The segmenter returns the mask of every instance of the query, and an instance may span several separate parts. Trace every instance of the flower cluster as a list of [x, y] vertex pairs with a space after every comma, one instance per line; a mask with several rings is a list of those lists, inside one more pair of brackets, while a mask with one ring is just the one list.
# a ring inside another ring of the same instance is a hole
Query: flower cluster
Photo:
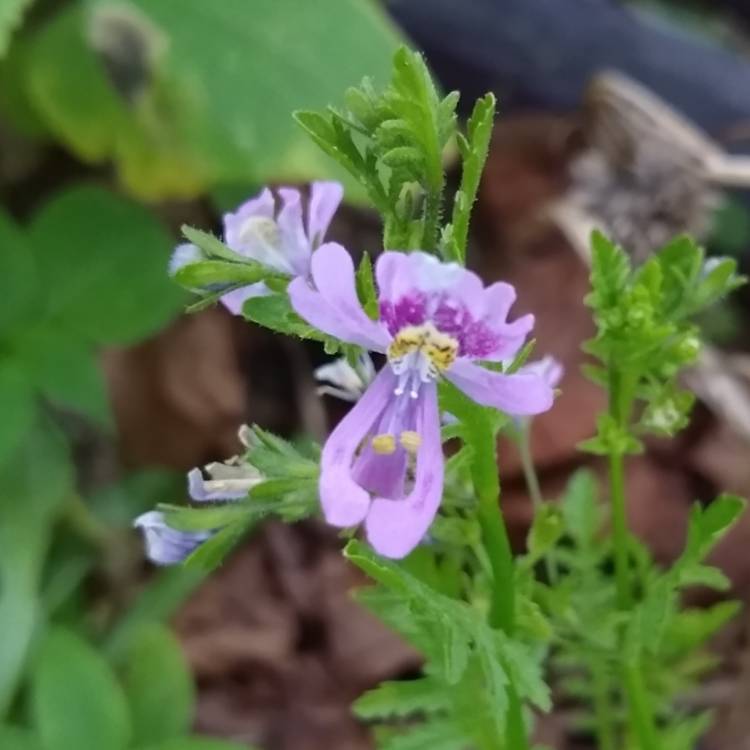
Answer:
[[[279, 188], [275, 194], [267, 188], [238, 207], [235, 212], [226, 213], [223, 218], [223, 235], [225, 244], [232, 250], [277, 272], [291, 276], [308, 276], [312, 253], [322, 242], [343, 195], [342, 185], [334, 182], [313, 182], [305, 206], [299, 189]], [[268, 292], [263, 281], [225, 293], [221, 298], [222, 304], [233, 314], [240, 315], [245, 300]], [[170, 262], [169, 270], [172, 275], [183, 266], [201, 259], [201, 251], [195, 246], [188, 243], [177, 246]]]
[[[278, 190], [282, 208], [277, 211], [272, 193], [267, 189], [224, 218], [224, 239], [230, 248], [292, 278], [287, 290], [292, 307], [306, 322], [336, 339], [364, 350], [355, 368], [342, 361], [318, 369], [316, 376], [327, 383], [320, 390], [356, 403], [330, 435], [322, 451], [319, 491], [323, 513], [328, 523], [341, 528], [363, 524], [370, 544], [384, 557], [403, 558], [423, 539], [437, 512], [443, 493], [443, 458], [437, 384], [444, 377], [478, 403], [517, 416], [534, 415], [551, 408], [558, 371], [547, 359], [511, 375], [481, 364], [511, 361], [526, 341], [534, 322], [532, 314], [507, 320], [516, 295], [512, 286], [501, 281], [485, 287], [478, 276], [455, 263], [446, 263], [425, 252], [384, 251], [377, 260], [378, 316], [369, 318], [358, 298], [353, 258], [341, 244], [321, 242], [341, 197], [341, 187], [331, 183], [313, 184], [304, 221], [300, 192], [290, 189]], [[176, 537], [157, 514], [148, 514], [137, 521], [145, 529], [151, 557], [163, 562], [204, 540], [198, 535]], [[256, 284], [227, 293], [221, 300], [232, 312], [239, 312], [245, 299], [265, 291]], [[191, 496], [196, 500], [229, 497], [225, 488], [198, 492], [191, 482]], [[387, 362], [376, 375], [367, 351], [384, 354]], [[187, 254], [184, 247], [178, 249], [176, 257]]]
[[[261, 473], [239, 456], [235, 456], [222, 463], [214, 462], [202, 468], [194, 468], [187, 475], [188, 494], [194, 503], [234, 502], [244, 499], [252, 488], [263, 481]], [[211, 537], [216, 531], [184, 531], [173, 528], [167, 523], [167, 518], [163, 512], [157, 510], [145, 513], [135, 519], [134, 526], [142, 531], [144, 538], [147, 558], [157, 565], [168, 565], [181, 562], [200, 545]], [[243, 425], [239, 432], [239, 438], [245, 448], [249, 447], [247, 436], [248, 428]]]

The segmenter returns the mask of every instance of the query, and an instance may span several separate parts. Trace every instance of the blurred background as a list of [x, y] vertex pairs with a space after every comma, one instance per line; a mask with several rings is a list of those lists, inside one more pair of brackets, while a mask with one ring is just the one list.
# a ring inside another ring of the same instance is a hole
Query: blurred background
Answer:
[[[460, 89], [464, 112], [487, 89], [499, 95], [500, 112], [474, 223], [469, 263], [488, 280], [507, 279], [520, 289], [517, 311], [537, 314], [537, 351], [560, 358], [567, 372], [556, 408], [534, 424], [533, 445], [546, 496], [554, 498], [575, 466], [597, 463], [575, 452], [576, 443], [591, 435], [604, 395], [580, 375], [580, 344], [593, 330], [582, 300], [587, 288], [587, 257], [580, 238], [593, 220], [642, 258], [671, 235], [690, 229], [716, 254], [736, 256], [747, 273], [750, 244], [750, 170], [741, 154], [750, 152], [750, 4], [741, 0], [694, 2], [584, 0], [394, 0], [382, 3], [364, 0], [0, 0], [0, 748], [12, 750], [138, 749], [194, 731], [272, 750], [357, 750], [372, 747], [367, 729], [350, 716], [349, 704], [363, 689], [419, 670], [419, 656], [350, 600], [347, 592], [359, 579], [341, 560], [337, 537], [319, 524], [267, 525], [253, 531], [221, 568], [210, 574], [180, 569], [155, 571], [146, 562], [131, 519], [160, 502], [179, 502], [185, 495], [185, 470], [236, 453], [238, 427], [251, 421], [286, 436], [321, 436], [346, 406], [316, 397], [311, 370], [326, 357], [316, 346], [282, 339], [213, 308], [185, 316], [186, 297], [166, 276], [166, 264], [183, 222], [218, 232], [221, 215], [266, 184], [297, 183], [320, 177], [344, 180], [348, 197], [328, 236], [357, 251], [379, 252], [380, 227], [358, 191], [295, 126], [290, 112], [342, 103], [344, 89], [367, 75], [382, 85], [388, 79], [391, 54], [403, 40], [422, 50], [444, 89]], [[702, 322], [714, 347], [690, 379], [701, 397], [690, 428], [676, 441], [654, 441], [628, 471], [631, 522], [661, 561], [673, 559], [682, 547], [689, 505], [722, 489], [750, 495], [749, 293], [741, 292]], [[743, 615], [714, 646], [725, 662], [696, 700], [719, 716], [703, 750], [750, 748], [750, 621]], [[504, 504], [516, 545], [522, 545], [531, 512], [514, 448], [502, 444]], [[750, 518], [721, 542], [715, 556], [742, 601], [750, 599]], [[592, 749], [591, 739], [573, 732], [566, 707], [541, 721], [539, 740], [559, 750]], [[705, 134], [687, 132], [671, 106]]]

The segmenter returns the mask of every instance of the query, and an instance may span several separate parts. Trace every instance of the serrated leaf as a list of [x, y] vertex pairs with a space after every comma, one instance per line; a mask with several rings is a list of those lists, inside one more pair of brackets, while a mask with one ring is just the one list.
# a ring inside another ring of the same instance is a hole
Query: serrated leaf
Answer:
[[378, 741], [378, 750], [466, 750], [466, 737], [462, 730], [453, 722], [447, 719], [436, 719], [389, 736], [385, 739]]
[[548, 551], [554, 547], [563, 534], [564, 528], [562, 512], [556, 505], [547, 503], [538, 507], [535, 512], [531, 527], [527, 536], [528, 564], [533, 564], [544, 556]]
[[592, 543], [599, 530], [601, 520], [597, 500], [597, 485], [594, 475], [588, 470], [580, 469], [574, 473], [568, 482], [562, 501], [562, 516], [565, 521], [567, 531], [576, 541], [579, 546], [587, 547]]
[[459, 138], [459, 147], [462, 157], [462, 173], [460, 186], [454, 203], [452, 217], [452, 238], [455, 245], [456, 259], [463, 260], [465, 257], [469, 223], [471, 213], [488, 153], [495, 113], [495, 96], [490, 93], [476, 101], [472, 114], [467, 124], [467, 136]]
[[377, 687], [365, 693], [352, 704], [355, 715], [362, 719], [383, 719], [408, 716], [415, 713], [426, 714], [441, 712], [449, 707], [449, 700], [443, 685], [428, 676], [414, 680], [390, 681], [382, 683]]
[[737, 496], [724, 493], [706, 507], [696, 504], [692, 508], [690, 516], [687, 541], [685, 551], [674, 567], [701, 561], [721, 538], [731, 527], [745, 510], [746, 504], [745, 500]]
[[126, 700], [123, 692], [108, 664], [92, 647], [71, 632], [58, 628], [49, 632], [40, 646], [32, 676], [31, 701], [36, 724], [46, 750], [103, 750], [125, 750], [132, 736], [132, 729]]

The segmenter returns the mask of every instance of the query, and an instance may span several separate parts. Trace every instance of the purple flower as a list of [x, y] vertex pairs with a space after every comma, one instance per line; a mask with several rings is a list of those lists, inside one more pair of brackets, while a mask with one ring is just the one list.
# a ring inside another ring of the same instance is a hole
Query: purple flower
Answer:
[[443, 458], [437, 395], [437, 379], [444, 376], [477, 402], [514, 414], [535, 414], [551, 408], [553, 391], [538, 373], [506, 375], [483, 368], [471, 360], [503, 361], [517, 353], [534, 323], [530, 314], [509, 323], [506, 318], [516, 296], [512, 286], [499, 281], [485, 289], [479, 277], [458, 265], [444, 263], [425, 253], [384, 252], [377, 262], [376, 274], [379, 291], [379, 320], [369, 319], [357, 299], [354, 265], [347, 251], [336, 243], [326, 243], [312, 256], [311, 275], [315, 288], [305, 279], [295, 279], [288, 288], [295, 311], [317, 328], [344, 341], [386, 354], [388, 361], [361, 398], [329, 436], [322, 453], [320, 491], [323, 513], [330, 524], [345, 528], [363, 522], [371, 545], [382, 555], [398, 559], [406, 555], [420, 542], [437, 512], [443, 490]]
[[[264, 478], [256, 468], [236, 456], [223, 463], [210, 463], [202, 469], [194, 468], [187, 475], [189, 494], [192, 500], [199, 503], [209, 501], [226, 501], [233, 502], [245, 498], [251, 488], [262, 482]], [[133, 526], [142, 530], [148, 559], [159, 565], [169, 565], [181, 562], [201, 544], [215, 534], [215, 530], [188, 532], [172, 528], [168, 525], [166, 515], [159, 511], [149, 511], [135, 519]], [[245, 427], [240, 432], [240, 439], [248, 447], [243, 438]]]
[[550, 388], [555, 389], [560, 383], [564, 375], [564, 367], [556, 358], [550, 355], [547, 355], [542, 358], [524, 365], [520, 370], [521, 373], [530, 373], [538, 375], [543, 378]]
[[[343, 195], [343, 187], [337, 182], [314, 182], [311, 186], [309, 199], [304, 209], [300, 191], [292, 188], [278, 188], [275, 196], [267, 187], [258, 195], [242, 204], [235, 212], [223, 216], [224, 240], [229, 249], [283, 274], [307, 277], [309, 273], [311, 254], [321, 243]], [[261, 282], [228, 292], [220, 298], [227, 309], [234, 314], [240, 314], [244, 303], [248, 298], [268, 293], [265, 284]], [[195, 252], [189, 250], [193, 245], [179, 245], [170, 263], [170, 274], [174, 272], [187, 263], [196, 261]]]
[[165, 514], [159, 511], [150, 511], [139, 516], [134, 522], [134, 526], [142, 531], [144, 538], [147, 559], [158, 565], [170, 565], [179, 563], [185, 560], [195, 549], [212, 535], [211, 531], [189, 532], [174, 529], [167, 524]]

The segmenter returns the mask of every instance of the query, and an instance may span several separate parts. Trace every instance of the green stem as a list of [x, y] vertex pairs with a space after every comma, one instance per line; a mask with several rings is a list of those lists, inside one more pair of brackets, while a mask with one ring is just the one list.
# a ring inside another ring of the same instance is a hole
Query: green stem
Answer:
[[[526, 485], [536, 516], [544, 502], [538, 477], [533, 460], [530, 441], [531, 425], [531, 420], [525, 420], [521, 426], [518, 442], [519, 453]], [[554, 549], [550, 549], [544, 557], [544, 562], [548, 580], [553, 586], [557, 581], [557, 568], [555, 562]]]
[[611, 700], [607, 678], [600, 663], [594, 663], [590, 666], [593, 684], [593, 696], [598, 750], [615, 750], [616, 746], [615, 724], [612, 712]]
[[436, 251], [438, 244], [440, 216], [442, 200], [443, 182], [442, 169], [441, 167], [440, 180], [433, 188], [428, 189], [425, 198], [423, 218], [423, 235], [421, 249], [430, 252]]
[[655, 725], [650, 703], [643, 680], [639, 664], [632, 662], [625, 664], [623, 669], [625, 685], [630, 710], [629, 715], [631, 725], [637, 738], [639, 750], [660, 750], [660, 744]]
[[629, 610], [632, 605], [632, 593], [629, 579], [628, 542], [628, 530], [624, 486], [624, 463], [622, 454], [611, 453], [609, 457], [610, 485], [610, 498], [612, 506], [612, 524], [613, 532], [615, 572], [618, 607], [622, 610]]
[[485, 493], [480, 491], [478, 513], [482, 534], [482, 540], [493, 571], [493, 592], [489, 616], [490, 624], [510, 634], [514, 631], [515, 621], [514, 573], [511, 546], [498, 504], [499, 494]]
[[[624, 457], [619, 449], [612, 449], [609, 454], [610, 496], [612, 507], [612, 521], [616, 585], [618, 607], [625, 612], [631, 611], [633, 606], [633, 593], [630, 579], [629, 560], [629, 531], [626, 512]], [[629, 709], [628, 720], [632, 731], [637, 740], [639, 750], [661, 750], [653, 714], [640, 670], [640, 664], [627, 654], [621, 641], [619, 653], [629, 660], [622, 664], [623, 683]], [[632, 390], [623, 380], [620, 374], [613, 366], [610, 370], [609, 389], [609, 414], [623, 433], [628, 429], [633, 400]]]
[[75, 493], [68, 497], [64, 506], [64, 518], [72, 529], [82, 538], [96, 547], [108, 548], [111, 544], [111, 535], [107, 527], [98, 520], [91, 512], [81, 497]]
[[[489, 421], [478, 408], [472, 416], [474, 435], [481, 438], [474, 443], [474, 483], [478, 498], [478, 515], [482, 533], [482, 538], [493, 572], [493, 584], [489, 620], [492, 626], [503, 630], [511, 638], [515, 629], [515, 610], [514, 565], [511, 547], [499, 503], [500, 488], [496, 457], [496, 438]], [[506, 731], [506, 750], [529, 750], [521, 702], [512, 679], [509, 674], [508, 696], [509, 701]]]

